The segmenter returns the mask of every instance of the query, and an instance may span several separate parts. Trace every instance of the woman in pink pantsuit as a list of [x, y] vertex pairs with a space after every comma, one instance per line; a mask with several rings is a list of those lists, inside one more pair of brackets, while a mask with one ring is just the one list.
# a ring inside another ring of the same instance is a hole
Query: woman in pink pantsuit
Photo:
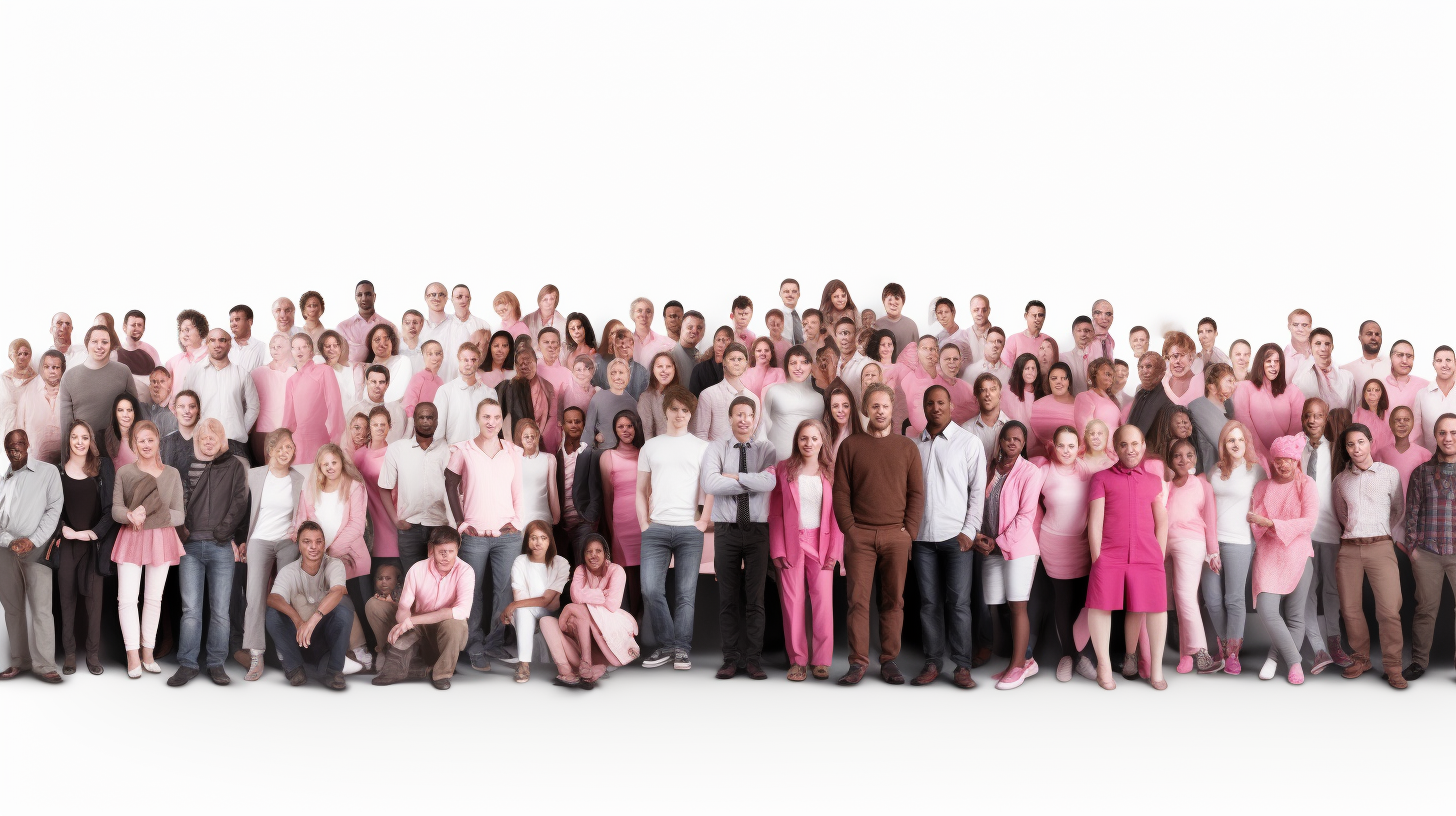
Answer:
[[636, 659], [641, 654], [635, 636], [639, 633], [636, 619], [621, 605], [626, 584], [625, 570], [610, 561], [610, 547], [601, 535], [593, 533], [586, 537], [583, 547], [583, 564], [576, 568], [570, 591], [571, 602], [561, 610], [559, 617], [543, 616], [538, 623], [558, 671], [556, 684], [591, 690], [610, 666], [622, 666]]
[[1222, 669], [1222, 661], [1209, 655], [1198, 599], [1200, 581], [1205, 563], [1218, 567], [1217, 517], [1212, 485], [1203, 477], [1195, 475], [1198, 451], [1189, 439], [1180, 439], [1172, 443], [1164, 458], [1165, 473], [1173, 475], [1166, 488], [1166, 500], [1168, 531], [1165, 570], [1171, 570], [1171, 593], [1179, 624], [1180, 658], [1176, 671], [1186, 674], [1195, 668], [1204, 675]]
[[[1145, 620], [1150, 638], [1150, 679], [1154, 689], [1166, 689], [1161, 663], [1166, 627], [1166, 578], [1164, 563], [1167, 535], [1167, 515], [1163, 502], [1161, 478], [1143, 467], [1145, 443], [1141, 430], [1126, 424], [1118, 429], [1113, 438], [1118, 464], [1094, 474], [1089, 484], [1088, 537], [1092, 560], [1087, 600], [1089, 624], [1097, 657], [1097, 680], [1104, 689], [1115, 689], [1108, 652], [1112, 610], [1125, 609], [1125, 642], [1135, 643]], [[1123, 675], [1134, 676], [1137, 671], [1137, 655], [1130, 653], [1124, 656]]]
[[305, 334], [297, 334], [291, 340], [291, 349], [299, 370], [286, 382], [283, 414], [281, 425], [292, 432], [297, 450], [296, 461], [312, 461], [322, 446], [339, 440], [344, 433], [345, 423], [338, 385], [333, 369], [313, 361], [313, 341]]
[[[826, 442], [829, 432], [818, 419], [801, 420], [794, 433], [794, 452], [775, 466], [777, 483], [770, 495], [769, 525], [770, 555], [776, 568], [784, 621], [786, 650], [791, 664], [787, 676], [790, 681], [803, 681], [811, 671], [815, 679], [827, 680], [833, 657], [833, 566], [843, 558], [844, 537], [834, 518], [832, 499], [832, 459]], [[811, 606], [810, 626], [806, 627], [804, 604], [806, 593]], [[813, 636], [811, 653], [807, 634], [811, 627]]]
[[1121, 425], [1121, 407], [1118, 402], [1109, 396], [1114, 391], [1115, 369], [1113, 361], [1100, 356], [1088, 364], [1087, 376], [1088, 390], [1076, 395], [1073, 405], [1073, 420], [1071, 424], [1079, 436], [1086, 432], [1088, 422], [1094, 419], [1101, 420], [1109, 429]]
[[1234, 417], [1252, 431], [1255, 451], [1261, 461], [1267, 461], [1269, 447], [1278, 437], [1300, 433], [1304, 397], [1298, 388], [1289, 385], [1283, 351], [1277, 344], [1269, 343], [1260, 347], [1250, 366], [1248, 378], [1238, 384], [1233, 396]]

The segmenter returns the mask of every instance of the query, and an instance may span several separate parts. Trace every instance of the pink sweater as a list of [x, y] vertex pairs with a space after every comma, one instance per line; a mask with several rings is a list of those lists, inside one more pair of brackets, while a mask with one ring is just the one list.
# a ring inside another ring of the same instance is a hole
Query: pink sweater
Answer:
[[[346, 568], [346, 578], [352, 578], [370, 574], [371, 568], [369, 551], [364, 539], [367, 516], [367, 493], [363, 482], [351, 481], [341, 524], [327, 550], [329, 556], [339, 558], [349, 552], [353, 557], [353, 568]], [[299, 503], [294, 516], [290, 538], [296, 541], [299, 526], [306, 521], [317, 521], [311, 488], [306, 487], [300, 493]]]
[[1077, 429], [1079, 436], [1085, 433], [1088, 422], [1095, 418], [1106, 424], [1110, 433], [1121, 425], [1121, 410], [1118, 405], [1104, 395], [1089, 390], [1076, 395], [1073, 407], [1073, 427]]
[[1182, 488], [1171, 482], [1167, 483], [1165, 504], [1168, 518], [1168, 541], [1204, 541], [1208, 554], [1218, 554], [1216, 507], [1211, 484], [1202, 476], [1188, 477]]
[[1027, 336], [1024, 330], [1020, 330], [1007, 337], [1002, 356], [1002, 361], [1009, 366], [1014, 364], [1016, 358], [1024, 353], [1035, 354], [1044, 340], [1051, 338], [1048, 334], [1042, 333], [1033, 338]]
[[1282, 485], [1271, 479], [1265, 479], [1255, 484], [1251, 498], [1250, 511], [1274, 521], [1273, 528], [1251, 525], [1256, 543], [1252, 571], [1253, 594], [1256, 602], [1261, 592], [1283, 595], [1293, 591], [1299, 583], [1307, 562], [1313, 555], [1311, 535], [1318, 518], [1319, 502], [1318, 488], [1312, 478], [1302, 475]]
[[[782, 461], [774, 466], [777, 482], [770, 495], [769, 528], [771, 558], [785, 557], [789, 564], [797, 566], [803, 561], [805, 553], [799, 545], [800, 517], [798, 479], [788, 479], [788, 461]], [[818, 563], [823, 566], [829, 560], [842, 561], [844, 537], [834, 517], [832, 497], [833, 491], [830, 475], [821, 468], [820, 476], [824, 499], [822, 503], [818, 533]]]
[[1305, 397], [1299, 389], [1291, 385], [1286, 387], [1282, 394], [1276, 397], [1267, 384], [1262, 387], [1256, 387], [1250, 379], [1239, 383], [1232, 397], [1235, 418], [1249, 428], [1254, 437], [1253, 445], [1261, 460], [1266, 460], [1269, 447], [1277, 437], [1302, 433], [1301, 418]]
[[1033, 402], [1030, 411], [1030, 429], [1032, 433], [1031, 455], [1050, 455], [1053, 443], [1053, 436], [1057, 428], [1063, 425], [1073, 426], [1075, 419], [1075, 402], [1065, 403], [1059, 401], [1053, 396], [1049, 395]]
[[296, 461], [312, 463], [321, 445], [337, 441], [342, 437], [345, 427], [339, 387], [332, 368], [309, 361], [286, 382], [282, 425], [293, 432], [296, 449]]
[[443, 381], [440, 377], [428, 370], [422, 370], [413, 376], [407, 386], [402, 402], [406, 417], [412, 418], [415, 407], [422, 402], [433, 402], [435, 396]]
[[1036, 536], [1035, 521], [1044, 475], [1042, 470], [1024, 458], [1018, 458], [1010, 473], [1006, 475], [1000, 494], [998, 522], [996, 541], [1005, 559], [1010, 560], [1040, 554]]
[[250, 374], [258, 394], [260, 410], [257, 420], [252, 430], [261, 433], [266, 433], [281, 427], [283, 423], [287, 385], [296, 372], [292, 367], [280, 372], [266, 365], [253, 369]]

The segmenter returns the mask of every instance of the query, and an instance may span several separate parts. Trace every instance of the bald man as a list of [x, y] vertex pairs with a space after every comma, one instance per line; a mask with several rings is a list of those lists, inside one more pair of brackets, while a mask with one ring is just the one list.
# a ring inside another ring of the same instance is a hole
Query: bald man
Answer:
[[53, 341], [52, 348], [58, 351], [65, 357], [68, 369], [82, 363], [86, 356], [86, 348], [82, 345], [73, 344], [71, 340], [74, 326], [71, 316], [64, 312], [58, 312], [51, 318], [50, 333]]
[[281, 297], [274, 301], [271, 307], [271, 311], [275, 321], [275, 333], [282, 334], [287, 337], [306, 332], [303, 327], [295, 324], [296, 307], [293, 301], [286, 297]]

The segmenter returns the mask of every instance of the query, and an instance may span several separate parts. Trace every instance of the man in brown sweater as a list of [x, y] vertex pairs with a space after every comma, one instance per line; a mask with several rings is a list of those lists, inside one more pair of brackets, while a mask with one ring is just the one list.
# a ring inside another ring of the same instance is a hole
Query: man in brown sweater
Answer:
[[923, 474], [918, 448], [908, 437], [891, 434], [894, 393], [887, 385], [875, 384], [865, 388], [863, 411], [868, 419], [868, 434], [853, 434], [842, 443], [836, 458], [833, 499], [836, 520], [845, 536], [844, 560], [847, 576], [850, 670], [837, 682], [841, 685], [855, 685], [862, 679], [868, 665], [869, 609], [873, 580], [877, 575], [880, 581], [879, 606], [881, 678], [889, 684], [902, 684], [905, 678], [894, 662], [900, 650], [903, 618], [903, 593], [913, 536], [919, 529], [924, 499]]

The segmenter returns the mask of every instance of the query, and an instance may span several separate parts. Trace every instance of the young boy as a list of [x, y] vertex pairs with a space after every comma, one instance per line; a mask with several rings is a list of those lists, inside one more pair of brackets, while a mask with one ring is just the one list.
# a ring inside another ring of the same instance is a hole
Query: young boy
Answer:
[[382, 654], [388, 647], [388, 633], [395, 623], [402, 578], [400, 568], [393, 563], [383, 562], [375, 568], [373, 578], [375, 593], [366, 603], [365, 613], [375, 638], [376, 654]]
[[882, 302], [886, 314], [873, 323], [875, 328], [891, 331], [895, 337], [897, 349], [915, 348], [920, 336], [916, 322], [901, 313], [907, 297], [901, 284], [890, 282], [882, 289]]
[[753, 303], [749, 297], [740, 295], [732, 301], [730, 316], [737, 342], [743, 343], [746, 348], [750, 348], [757, 335], [747, 328], [754, 313]]

